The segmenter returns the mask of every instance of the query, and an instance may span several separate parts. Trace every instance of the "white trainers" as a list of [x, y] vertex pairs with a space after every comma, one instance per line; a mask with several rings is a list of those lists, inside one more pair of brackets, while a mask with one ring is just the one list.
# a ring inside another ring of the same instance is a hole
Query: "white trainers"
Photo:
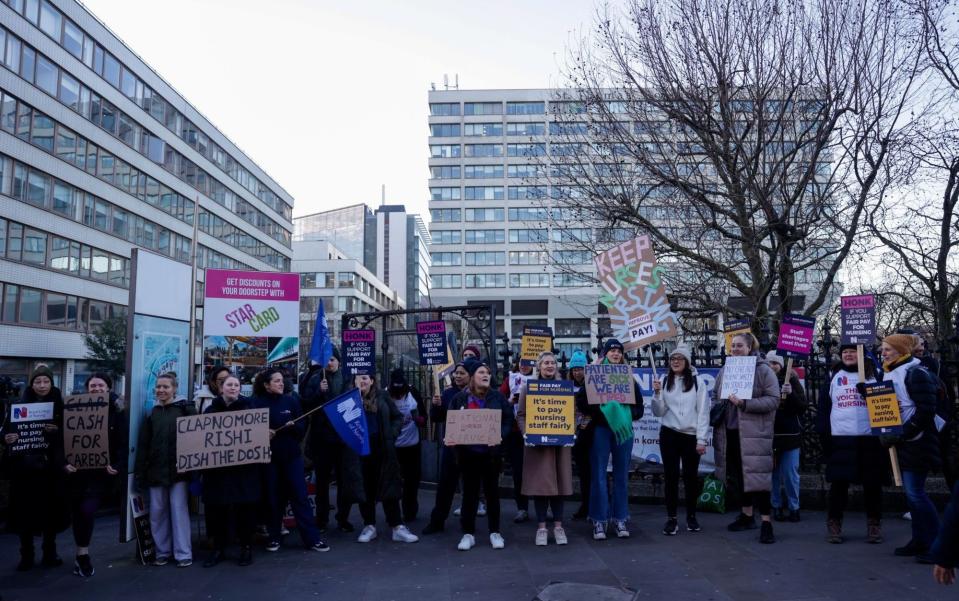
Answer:
[[367, 543], [371, 541], [376, 538], [378, 534], [375, 526], [367, 525], [362, 530], [360, 534], [357, 539], [357, 542], [362, 543]]
[[593, 527], [593, 540], [606, 540], [607, 537], [606, 532], [606, 523], [602, 522], [594, 522]]
[[392, 529], [392, 540], [395, 542], [414, 543], [420, 539], [415, 535], [404, 525], [400, 525]]
[[614, 527], [616, 534], [618, 538], [629, 538], [630, 534], [625, 521], [614, 521]]
[[535, 546], [546, 546], [548, 543], [548, 532], [545, 528], [537, 529], [535, 537]]
[[477, 516], [482, 517], [486, 516], [487, 514], [487, 508], [485, 502], [481, 501], [478, 503]]
[[505, 548], [505, 541], [500, 533], [491, 533], [489, 539], [490, 537], [490, 543], [493, 549], [499, 550]]
[[557, 545], [564, 545], [568, 544], [568, 540], [564, 528], [560, 527], [554, 527], [553, 534]]
[[461, 551], [467, 551], [471, 549], [475, 544], [475, 539], [473, 535], [468, 534], [464, 534], [459, 543], [457, 548]]
[[462, 509], [461, 507], [457, 507], [453, 512], [453, 515], [458, 517], [459, 515], [460, 517]]

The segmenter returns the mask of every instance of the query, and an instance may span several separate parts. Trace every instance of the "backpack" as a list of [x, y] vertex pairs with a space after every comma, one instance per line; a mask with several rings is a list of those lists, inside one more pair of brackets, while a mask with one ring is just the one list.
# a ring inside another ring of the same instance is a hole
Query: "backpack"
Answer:
[[954, 424], [955, 418], [954, 406], [949, 397], [948, 390], [943, 380], [925, 366], [920, 364], [910, 368], [907, 378], [915, 370], [923, 373], [936, 384], [937, 393], [935, 416], [935, 426], [937, 431], [941, 432]]

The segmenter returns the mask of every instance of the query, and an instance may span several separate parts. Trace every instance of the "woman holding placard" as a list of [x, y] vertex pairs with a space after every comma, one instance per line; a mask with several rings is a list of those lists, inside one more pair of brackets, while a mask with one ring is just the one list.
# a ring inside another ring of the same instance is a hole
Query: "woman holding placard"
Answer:
[[93, 576], [95, 571], [89, 556], [89, 547], [93, 532], [96, 513], [100, 506], [102, 498], [109, 493], [116, 481], [116, 476], [126, 471], [128, 448], [126, 437], [127, 426], [118, 404], [119, 397], [112, 391], [112, 380], [109, 375], [102, 373], [94, 373], [87, 378], [85, 387], [88, 394], [103, 395], [108, 400], [108, 439], [110, 463], [104, 469], [90, 470], [78, 470], [70, 464], [65, 467], [69, 475], [67, 479], [69, 491], [73, 534], [76, 547], [74, 574], [83, 577]]
[[[591, 465], [591, 483], [589, 516], [593, 523], [593, 540], [606, 540], [607, 525], [611, 518], [617, 538], [628, 538], [630, 533], [627, 527], [628, 515], [628, 474], [633, 444], [632, 422], [641, 419], [644, 411], [643, 400], [638, 384], [633, 380], [635, 404], [627, 405], [612, 400], [601, 404], [589, 404], [586, 385], [576, 394], [576, 405], [580, 412], [589, 419], [587, 430], [593, 441], [590, 457]], [[615, 338], [605, 340], [603, 364], [626, 364], [623, 344]], [[610, 505], [606, 472], [612, 456], [613, 478], [612, 505]]]
[[[0, 429], [5, 447], [2, 466], [4, 477], [11, 482], [7, 520], [8, 527], [19, 536], [21, 558], [16, 570], [25, 571], [34, 568], [34, 536], [42, 536], [42, 566], [53, 567], [63, 564], [56, 550], [56, 536], [69, 526], [69, 514], [66, 502], [63, 451], [63, 399], [60, 391], [53, 383], [53, 372], [45, 365], [40, 365], [32, 372], [21, 400], [4, 406], [3, 424]], [[32, 446], [43, 448], [35, 449], [18, 447], [21, 435], [36, 439]], [[30, 414], [48, 417], [31, 428]]]
[[889, 457], [880, 444], [879, 437], [872, 435], [867, 405], [862, 393], [865, 383], [876, 383], [875, 366], [871, 360], [864, 361], [864, 382], [859, 381], [857, 345], [847, 344], [840, 347], [840, 360], [832, 369], [832, 377], [825, 384], [820, 394], [817, 429], [819, 433], [826, 462], [825, 478], [830, 483], [827, 525], [827, 541], [834, 544], [842, 543], [843, 514], [848, 501], [848, 490], [851, 483], [862, 484], [867, 526], [866, 542], [874, 544], [882, 542], [881, 525], [881, 504], [882, 486], [889, 484]]
[[735, 521], [728, 526], [729, 531], [742, 531], [756, 528], [754, 508], [759, 510], [761, 517], [760, 543], [768, 544], [775, 542], [771, 519], [771, 485], [773, 466], [773, 444], [775, 413], [780, 401], [780, 387], [776, 376], [766, 360], [760, 353], [758, 340], [749, 332], [735, 335], [731, 340], [730, 353], [732, 357], [756, 357], [752, 375], [752, 389], [749, 398], [742, 398], [736, 393], [729, 394], [728, 399], [722, 399], [722, 381], [729, 364], [724, 365], [717, 374], [714, 391], [716, 403], [728, 402], [719, 423], [714, 424], [714, 441], [716, 457], [716, 476], [721, 481], [725, 481], [727, 476], [732, 476], [742, 500], [742, 511]]
[[[546, 528], [547, 510], [551, 508], [552, 514], [554, 539], [557, 545], [565, 545], [568, 541], [562, 522], [564, 506], [563, 497], [572, 495], [572, 456], [571, 447], [561, 446], [532, 446], [528, 444], [524, 446], [523, 462], [525, 474], [521, 491], [524, 496], [533, 498], [538, 524], [535, 540], [536, 546], [544, 546], [548, 544], [548, 532]], [[538, 358], [536, 368], [540, 380], [561, 380], [555, 356], [550, 352], [542, 352]], [[524, 386], [521, 390], [518, 404], [517, 421], [523, 434], [526, 432], [527, 398], [528, 387]]]
[[[209, 532], [213, 542], [214, 549], [202, 567], [212, 567], [224, 560], [226, 548], [230, 541], [230, 530], [231, 520], [240, 545], [239, 566], [249, 566], [252, 562], [252, 541], [255, 527], [256, 511], [261, 498], [261, 481], [262, 469], [260, 464], [249, 464], [205, 470], [203, 474], [203, 499]], [[210, 414], [253, 409], [251, 400], [240, 395], [241, 383], [237, 376], [229, 375], [217, 384], [219, 392], [203, 413]]]
[[893, 383], [900, 410], [902, 426], [901, 435], [880, 436], [880, 440], [886, 446], [894, 446], [897, 450], [907, 504], [911, 513], [912, 539], [905, 545], [895, 549], [894, 553], [899, 556], [915, 556], [921, 563], [931, 563], [928, 552], [938, 532], [939, 525], [937, 509], [926, 493], [925, 484], [928, 472], [941, 466], [938, 437], [935, 424], [938, 384], [929, 373], [912, 354], [915, 344], [914, 336], [906, 334], [896, 334], [884, 338], [881, 347], [883, 363], [883, 381]]
[[699, 493], [698, 465], [706, 449], [709, 424], [709, 403], [706, 397], [706, 384], [700, 381], [696, 370], [691, 363], [691, 351], [687, 345], [681, 343], [670, 353], [668, 373], [652, 381], [653, 391], [652, 408], [654, 415], [661, 418], [660, 441], [664, 472], [667, 521], [663, 530], [664, 535], [676, 535], [678, 531], [678, 493], [681, 463], [685, 494], [686, 526], [689, 532], [701, 531], [696, 515], [696, 505]]

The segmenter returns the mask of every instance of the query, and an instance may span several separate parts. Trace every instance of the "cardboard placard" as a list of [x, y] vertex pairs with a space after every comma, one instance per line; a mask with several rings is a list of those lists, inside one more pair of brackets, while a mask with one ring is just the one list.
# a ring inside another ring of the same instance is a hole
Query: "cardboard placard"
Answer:
[[575, 419], [574, 386], [571, 381], [557, 380], [527, 380], [524, 436], [526, 444], [541, 446], [572, 446], [575, 441]]
[[502, 444], [501, 422], [503, 412], [499, 409], [468, 409], [447, 411], [445, 438], [446, 445], [483, 445], [490, 446]]
[[779, 335], [777, 339], [777, 352], [785, 357], [806, 358], [811, 353], [814, 335], [815, 323], [815, 318], [796, 314], [784, 314], [781, 321]]
[[66, 462], [79, 470], [105, 468], [110, 464], [109, 449], [109, 394], [82, 394], [68, 396], [64, 402], [64, 424], [63, 433]]
[[893, 384], [889, 382], [879, 382], [865, 385], [866, 393], [866, 402], [869, 415], [871, 431], [874, 435], [897, 434], [902, 433], [902, 422], [899, 404]]
[[622, 364], [598, 364], [585, 366], [585, 385], [589, 404], [604, 404], [612, 401], [624, 404], [637, 404], [632, 368], [628, 365]]
[[521, 341], [520, 365], [535, 366], [540, 354], [548, 351], [552, 351], [553, 345], [553, 333], [551, 328], [538, 326], [526, 326], [523, 330]]
[[719, 399], [729, 399], [730, 395], [734, 394], [741, 399], [748, 399], [752, 398], [757, 356], [752, 355], [748, 356], [728, 356], [722, 370], [722, 379]]
[[219, 412], [177, 418], [176, 463], [178, 473], [197, 470], [248, 464], [270, 462], [269, 408]]
[[595, 257], [594, 261], [597, 276], [603, 289], [599, 301], [608, 308], [613, 334], [623, 342], [626, 350], [634, 350], [656, 342], [674, 337], [677, 332], [677, 318], [671, 310], [663, 281], [664, 267], [658, 265], [649, 235], [643, 235], [613, 247]]
[[726, 354], [729, 354], [731, 347], [733, 337], [739, 334], [751, 332], [751, 322], [747, 319], [738, 319], [724, 322], [723, 329], [723, 336], [724, 346]]
[[49, 449], [49, 443], [45, 436], [45, 426], [54, 423], [54, 402], [34, 402], [30, 403], [15, 403], [11, 405], [8, 433], [15, 433], [19, 436], [15, 444], [7, 446], [7, 452], [10, 456], [41, 455], [46, 453]]
[[872, 345], [876, 339], [876, 312], [874, 295], [841, 296], [841, 345], [853, 344]]
[[433, 321], [421, 321], [416, 324], [416, 330], [419, 356], [421, 365], [440, 365], [446, 363], [447, 357], [445, 322], [438, 320]]
[[343, 330], [342, 335], [342, 343], [345, 374], [349, 376], [375, 374], [375, 330], [368, 329], [364, 330]]
[[132, 517], [137, 545], [137, 555], [142, 565], [149, 565], [155, 560], [156, 556], [155, 542], [152, 535], [149, 516], [149, 512], [142, 495], [136, 494], [129, 495], [130, 511]]

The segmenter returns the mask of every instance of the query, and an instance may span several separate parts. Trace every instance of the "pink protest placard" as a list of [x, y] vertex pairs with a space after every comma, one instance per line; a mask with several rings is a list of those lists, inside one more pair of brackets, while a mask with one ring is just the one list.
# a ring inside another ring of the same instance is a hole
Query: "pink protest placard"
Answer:
[[811, 353], [815, 326], [815, 318], [797, 314], [785, 314], [781, 320], [779, 336], [777, 342], [777, 350], [783, 355], [789, 357], [806, 357]]

